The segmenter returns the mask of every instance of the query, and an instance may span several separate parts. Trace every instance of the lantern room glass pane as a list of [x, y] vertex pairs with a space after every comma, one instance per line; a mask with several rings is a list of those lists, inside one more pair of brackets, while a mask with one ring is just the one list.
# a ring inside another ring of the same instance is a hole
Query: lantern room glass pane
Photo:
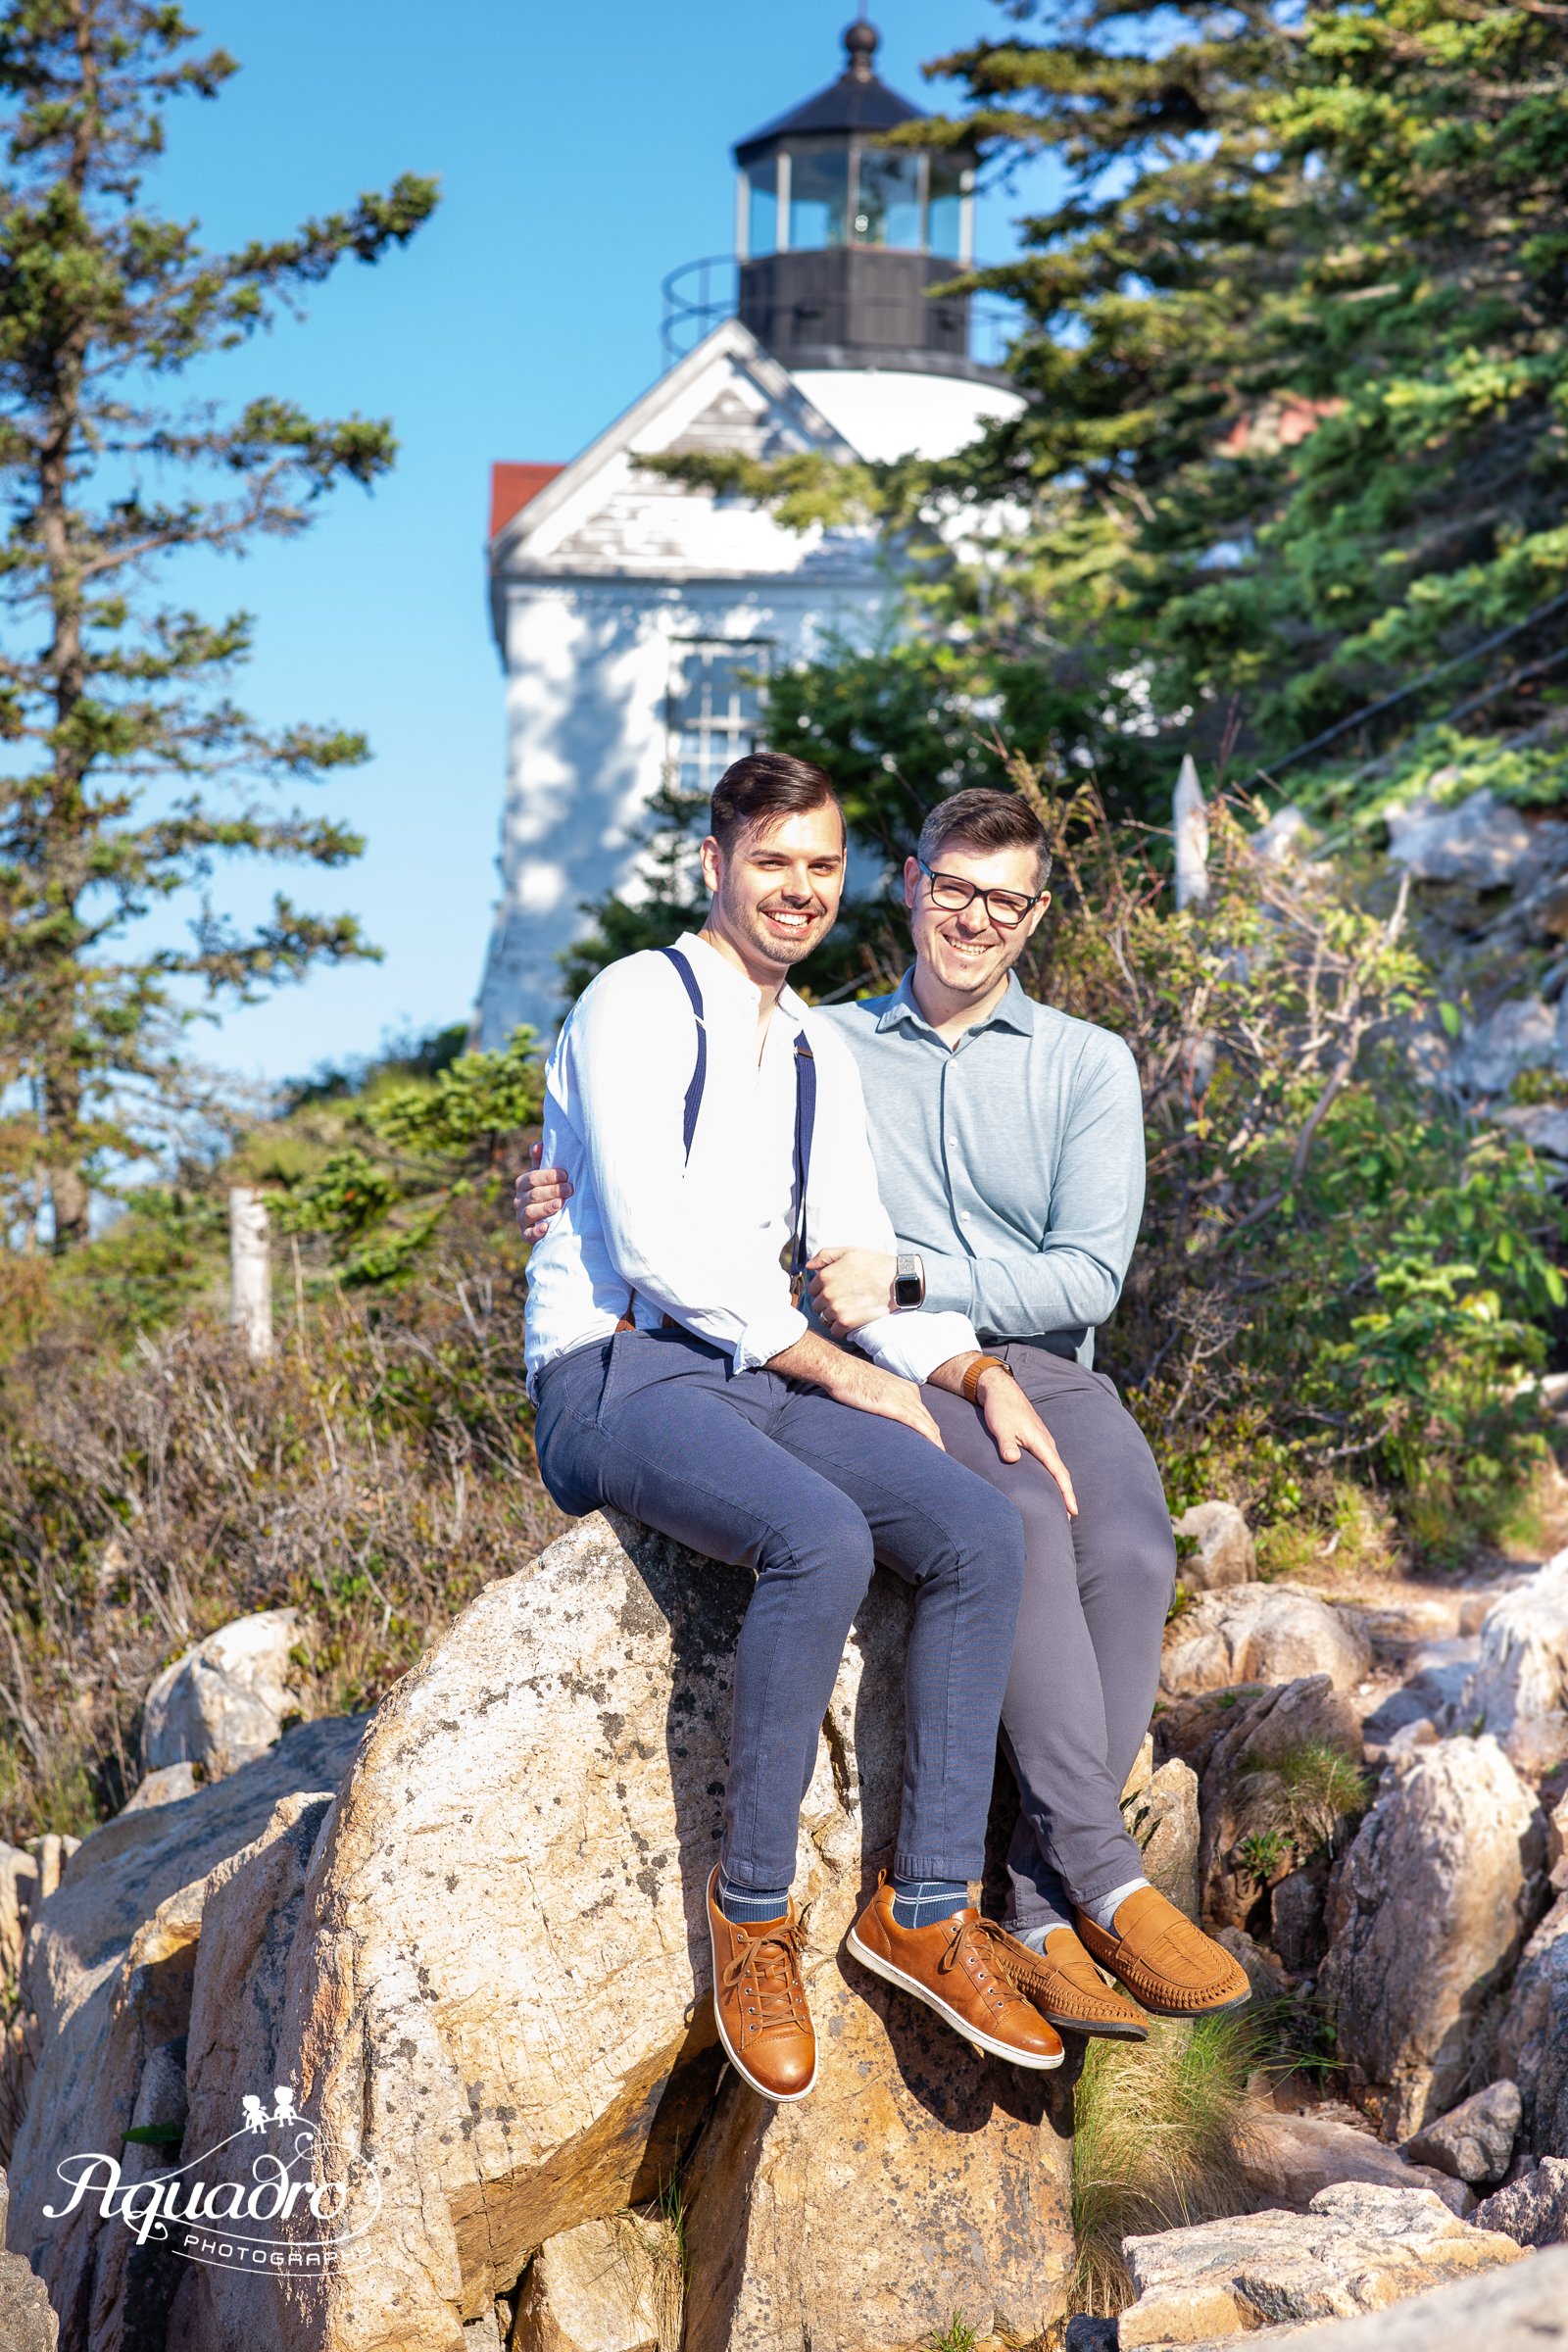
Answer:
[[748, 251], [751, 256], [769, 255], [777, 250], [778, 210], [777, 201], [778, 167], [776, 158], [768, 158], [750, 165], [746, 171], [747, 196]]
[[964, 169], [949, 158], [933, 154], [930, 163], [930, 172], [926, 242], [928, 250], [935, 256], [956, 260], [960, 257]]
[[816, 249], [846, 243], [849, 171], [847, 148], [792, 151], [790, 176], [790, 248], [796, 251]]
[[918, 251], [920, 243], [919, 158], [914, 153], [891, 152], [861, 147], [858, 157], [855, 242]]

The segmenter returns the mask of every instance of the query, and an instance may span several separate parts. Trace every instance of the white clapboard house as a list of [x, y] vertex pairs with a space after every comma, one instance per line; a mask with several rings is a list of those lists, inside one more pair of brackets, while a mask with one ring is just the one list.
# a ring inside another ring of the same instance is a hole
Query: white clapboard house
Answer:
[[973, 159], [951, 150], [877, 147], [874, 134], [921, 116], [874, 74], [875, 30], [861, 20], [845, 33], [846, 70], [823, 91], [737, 146], [736, 254], [678, 270], [665, 283], [665, 373], [568, 465], [496, 465], [488, 557], [492, 620], [507, 683], [508, 763], [500, 859], [501, 889], [476, 1008], [478, 1042], [497, 1048], [521, 1021], [548, 1035], [562, 1016], [560, 953], [586, 928], [582, 904], [612, 891], [634, 894], [647, 802], [665, 779], [706, 791], [732, 759], [758, 742], [759, 680], [839, 639], [868, 642], [883, 624], [890, 583], [868, 530], [787, 530], [748, 499], [687, 488], [635, 466], [638, 456], [739, 450], [765, 458], [808, 450], [872, 459], [947, 455], [1019, 401], [981, 341], [997, 327], [969, 299], [926, 295], [972, 258]]

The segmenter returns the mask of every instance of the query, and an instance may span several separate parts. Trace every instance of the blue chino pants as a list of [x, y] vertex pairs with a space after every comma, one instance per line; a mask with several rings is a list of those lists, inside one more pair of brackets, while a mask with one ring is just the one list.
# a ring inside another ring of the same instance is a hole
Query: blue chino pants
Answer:
[[736, 1373], [724, 1352], [679, 1330], [622, 1332], [555, 1359], [536, 1380], [536, 1443], [543, 1481], [561, 1507], [577, 1515], [608, 1504], [717, 1561], [755, 1567], [759, 1580], [739, 1636], [721, 1867], [732, 1887], [766, 1892], [794, 1879], [800, 1806], [813, 1771], [817, 1740], [852, 1622], [879, 1560], [911, 1586], [915, 1611], [906, 1669], [906, 1746], [901, 1826], [894, 1868], [907, 1878], [979, 1879], [999, 1726], [1023, 1585], [1023, 1527], [1013, 1502], [907, 1426], [835, 1402], [818, 1390], [761, 1369]]

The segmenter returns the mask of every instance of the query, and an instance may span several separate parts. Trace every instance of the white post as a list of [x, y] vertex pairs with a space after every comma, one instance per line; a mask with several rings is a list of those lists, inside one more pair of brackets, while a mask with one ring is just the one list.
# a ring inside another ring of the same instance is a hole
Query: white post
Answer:
[[269, 1220], [264, 1194], [253, 1186], [232, 1186], [228, 1194], [231, 1251], [231, 1324], [243, 1335], [247, 1353], [254, 1362], [270, 1356], [272, 1345], [271, 1294]]
[[1209, 834], [1206, 807], [1194, 759], [1190, 753], [1183, 758], [1173, 800], [1173, 821], [1176, 906], [1178, 910], [1206, 906], [1209, 895], [1207, 864]]

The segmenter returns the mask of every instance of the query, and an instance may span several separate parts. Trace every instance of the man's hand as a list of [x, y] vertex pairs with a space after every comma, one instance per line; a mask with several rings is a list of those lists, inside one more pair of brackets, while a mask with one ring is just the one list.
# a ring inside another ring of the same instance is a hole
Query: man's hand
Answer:
[[898, 1267], [896, 1257], [856, 1247], [819, 1250], [808, 1264], [813, 1276], [809, 1292], [819, 1316], [837, 1338], [843, 1338], [893, 1309], [892, 1289]]
[[[977, 1406], [1004, 1462], [1013, 1464], [1026, 1452], [1041, 1462], [1056, 1481], [1070, 1517], [1079, 1514], [1073, 1483], [1051, 1434], [1015, 1378], [1004, 1366], [998, 1365], [983, 1372], [977, 1390]], [[930, 1375], [931, 1384], [961, 1396], [963, 1372], [976, 1360], [971, 1353], [950, 1359]]]
[[918, 1385], [878, 1368], [861, 1356], [845, 1351], [815, 1333], [809, 1332], [769, 1360], [767, 1368], [786, 1377], [808, 1382], [848, 1406], [907, 1425], [945, 1451], [939, 1428], [921, 1399]]
[[514, 1201], [516, 1221], [525, 1239], [533, 1243], [544, 1238], [551, 1221], [572, 1195], [574, 1189], [561, 1168], [541, 1168], [542, 1146], [536, 1142], [529, 1150], [530, 1171], [519, 1174], [515, 1180]]

